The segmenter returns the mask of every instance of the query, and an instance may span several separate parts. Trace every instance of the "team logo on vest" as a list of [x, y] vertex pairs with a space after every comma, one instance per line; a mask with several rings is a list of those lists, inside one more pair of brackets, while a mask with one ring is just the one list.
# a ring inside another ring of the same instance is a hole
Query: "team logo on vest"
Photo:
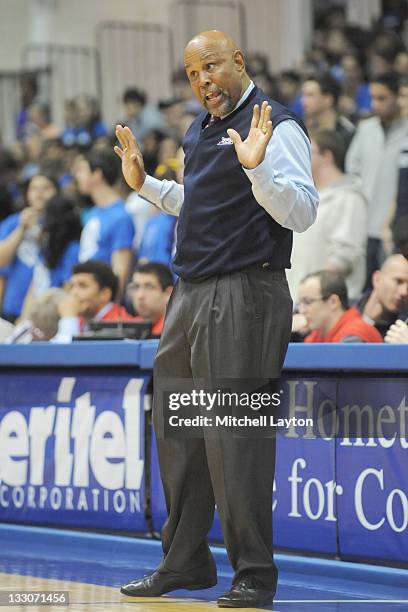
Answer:
[[233, 143], [232, 139], [228, 137], [222, 137], [220, 141], [217, 144], [217, 146], [232, 145]]

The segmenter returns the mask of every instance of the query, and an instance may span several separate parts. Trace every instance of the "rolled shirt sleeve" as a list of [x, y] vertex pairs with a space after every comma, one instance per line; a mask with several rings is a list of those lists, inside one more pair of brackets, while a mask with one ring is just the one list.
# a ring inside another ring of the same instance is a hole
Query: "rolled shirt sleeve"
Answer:
[[319, 198], [311, 173], [311, 153], [309, 140], [298, 124], [292, 120], [287, 120], [280, 123], [275, 129], [266, 151], [265, 160], [254, 169], [243, 169], [251, 182], [254, 196], [260, 205], [282, 226], [297, 232], [304, 232], [312, 225], [316, 217]]
[[180, 210], [184, 200], [184, 187], [174, 181], [162, 180], [157, 179], [147, 174], [142, 188], [138, 191], [138, 194], [165, 212], [174, 216], [179, 216]]
[[58, 323], [58, 327], [57, 334], [52, 338], [49, 342], [59, 344], [68, 343], [72, 342], [72, 338], [79, 335], [81, 330], [79, 317], [71, 316], [67, 316], [65, 317], [61, 317]]

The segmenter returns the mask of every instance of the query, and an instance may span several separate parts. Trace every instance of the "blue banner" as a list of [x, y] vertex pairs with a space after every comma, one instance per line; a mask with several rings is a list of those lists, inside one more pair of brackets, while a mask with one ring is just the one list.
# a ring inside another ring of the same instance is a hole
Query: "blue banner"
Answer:
[[[0, 521], [138, 532], [151, 532], [145, 520], [145, 507], [150, 498], [153, 530], [159, 531], [167, 515], [159, 472], [156, 447], [152, 436], [150, 483], [145, 481], [145, 395], [152, 373], [123, 366], [118, 370], [104, 367], [24, 368], [0, 371]], [[408, 558], [408, 432], [407, 380], [401, 376], [352, 375], [338, 372], [316, 375], [286, 372], [282, 379], [282, 410], [288, 418], [312, 418], [314, 426], [287, 426], [278, 433], [273, 505], [274, 541], [277, 547], [339, 555], [343, 558], [363, 558], [406, 562]], [[223, 541], [217, 514], [209, 536], [212, 541]]]
[[[336, 503], [335, 462], [335, 439], [325, 440], [314, 435], [313, 428], [295, 427], [282, 431], [277, 437], [277, 459], [275, 473], [273, 511], [274, 542], [276, 546], [288, 548], [311, 550], [331, 554], [337, 554], [337, 526]], [[335, 410], [336, 402], [337, 380], [316, 377], [312, 380], [304, 380], [294, 377], [284, 377], [282, 381], [282, 410], [285, 415], [299, 417], [312, 417], [322, 408], [329, 407], [331, 411]], [[156, 529], [160, 530], [167, 516], [157, 460], [156, 444], [153, 439], [152, 458], [152, 517]], [[216, 511], [213, 525], [209, 533], [209, 541], [222, 542], [222, 533], [219, 518]]]
[[361, 421], [362, 436], [357, 436], [355, 421], [350, 426], [351, 432], [349, 436], [342, 436], [337, 441], [337, 479], [342, 488], [342, 495], [338, 497], [339, 513], [339, 549], [342, 557], [359, 557], [408, 562], [408, 412], [407, 395], [408, 387], [406, 379], [374, 378], [353, 378], [339, 383], [338, 410], [347, 412], [354, 421], [357, 416]]
[[0, 373], [0, 520], [27, 523], [140, 531], [146, 531], [144, 515], [144, 394], [149, 375], [117, 375], [111, 370], [65, 370], [62, 374], [55, 370], [50, 372]]

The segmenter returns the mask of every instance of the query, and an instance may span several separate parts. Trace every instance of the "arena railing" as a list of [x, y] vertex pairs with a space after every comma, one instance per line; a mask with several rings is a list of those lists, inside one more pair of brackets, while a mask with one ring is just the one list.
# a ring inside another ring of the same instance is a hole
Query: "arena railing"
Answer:
[[53, 122], [62, 127], [64, 123], [64, 102], [78, 94], [87, 93], [100, 99], [101, 89], [99, 58], [98, 50], [92, 46], [83, 46], [41, 43], [30, 43], [24, 47], [22, 61], [25, 69], [49, 69], [51, 75], [48, 94], [45, 99], [49, 102], [51, 108]]

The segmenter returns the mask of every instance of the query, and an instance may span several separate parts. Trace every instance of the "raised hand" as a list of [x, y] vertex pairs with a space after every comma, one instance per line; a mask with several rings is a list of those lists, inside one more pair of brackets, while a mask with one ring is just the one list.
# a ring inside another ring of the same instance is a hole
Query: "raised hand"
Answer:
[[407, 323], [401, 320], [397, 320], [395, 323], [390, 326], [385, 337], [385, 343], [404, 344], [408, 344], [408, 327]]
[[244, 168], [252, 169], [259, 165], [264, 159], [267, 146], [272, 136], [273, 131], [272, 122], [270, 119], [272, 108], [266, 101], [264, 101], [260, 110], [258, 105], [254, 106], [252, 119], [249, 134], [243, 142], [239, 133], [232, 129], [227, 130], [228, 135], [232, 139], [237, 155], [239, 161]]
[[116, 136], [122, 148], [115, 146], [114, 151], [122, 159], [122, 171], [127, 184], [134, 190], [139, 191], [143, 185], [146, 175], [144, 168], [143, 158], [137, 141], [131, 130], [126, 126], [117, 125], [115, 131]]
[[58, 310], [60, 317], [74, 317], [79, 316], [81, 308], [80, 300], [75, 296], [69, 293], [68, 293], [58, 302]]
[[33, 208], [27, 207], [21, 212], [20, 217], [20, 224], [21, 228], [25, 231], [27, 230], [38, 222], [39, 215], [38, 211], [34, 210]]

